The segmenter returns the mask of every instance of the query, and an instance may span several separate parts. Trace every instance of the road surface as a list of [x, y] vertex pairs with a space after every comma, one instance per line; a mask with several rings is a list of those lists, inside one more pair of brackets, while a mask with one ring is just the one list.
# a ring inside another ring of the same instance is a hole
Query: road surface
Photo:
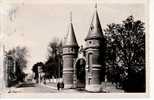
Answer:
[[23, 83], [17, 86], [18, 87], [13, 87], [8, 89], [8, 93], [57, 93], [58, 91], [59, 90], [49, 88], [45, 86], [40, 84], [28, 83]]
[[[9, 88], [7, 91], [7, 93], [89, 93], [88, 91], [75, 89], [65, 89], [58, 91], [56, 87], [57, 86], [51, 86], [42, 84], [28, 83], [22, 83], [17, 86], [13, 88]], [[109, 91], [113, 93], [113, 92], [118, 93], [123, 93], [123, 90], [121, 90], [115, 89], [110, 86], [110, 88], [107, 88]], [[102, 92], [98, 92], [100, 93], [104, 93], [103, 90]]]

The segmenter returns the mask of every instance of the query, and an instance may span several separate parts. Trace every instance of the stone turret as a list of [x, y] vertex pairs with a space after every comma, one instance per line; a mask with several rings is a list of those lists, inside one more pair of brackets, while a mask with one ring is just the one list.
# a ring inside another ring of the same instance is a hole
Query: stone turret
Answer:
[[103, 34], [101, 26], [99, 19], [98, 13], [97, 10], [97, 5], [96, 5], [94, 14], [93, 15], [91, 23], [87, 37], [85, 38], [86, 44], [86, 49], [85, 47], [86, 53], [86, 62], [87, 60], [86, 65], [86, 90], [91, 91], [92, 91], [96, 92], [101, 91], [101, 83], [103, 80], [104, 74], [103, 76], [102, 69], [103, 69], [102, 62], [103, 60], [101, 58], [102, 46]]
[[73, 79], [74, 81], [73, 77], [74, 79], [74, 63], [77, 57], [78, 48], [78, 44], [76, 40], [75, 34], [72, 22], [72, 14], [69, 15], [71, 15], [70, 17], [70, 21], [68, 29], [67, 37], [65, 39], [63, 45], [63, 76], [64, 84], [64, 88], [73, 88], [73, 83], [74, 85]]

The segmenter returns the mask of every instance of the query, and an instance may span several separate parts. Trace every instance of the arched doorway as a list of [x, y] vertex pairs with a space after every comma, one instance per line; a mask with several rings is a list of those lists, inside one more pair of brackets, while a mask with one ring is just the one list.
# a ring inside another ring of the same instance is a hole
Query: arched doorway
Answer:
[[77, 82], [76, 87], [79, 88], [85, 88], [85, 83], [86, 85], [85, 78], [85, 70], [86, 62], [84, 58], [81, 58], [77, 60], [76, 65], [76, 72]]

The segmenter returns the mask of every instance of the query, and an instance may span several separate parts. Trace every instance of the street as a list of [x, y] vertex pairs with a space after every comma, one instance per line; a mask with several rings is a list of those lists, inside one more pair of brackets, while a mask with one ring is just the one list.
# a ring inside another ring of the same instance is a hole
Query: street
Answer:
[[87, 91], [80, 90], [74, 89], [64, 89], [59, 91], [58, 92], [57, 87], [53, 86], [51, 86], [43, 84], [29, 83], [25, 83], [27, 82], [23, 83], [20, 83], [18, 86], [9, 88], [4, 92], [11, 93], [87, 93]]
[[16, 87], [12, 87], [8, 89], [8, 93], [54, 93], [59, 92], [55, 89], [52, 89], [44, 86], [40, 84], [28, 83], [22, 83]]
[[[65, 89], [65, 88], [61, 90], [58, 91], [56, 85], [56, 83], [44, 84], [43, 83], [39, 84], [34, 83], [30, 82], [25, 82], [21, 83], [14, 87], [8, 88], [5, 90], [5, 93], [11, 94], [14, 93], [20, 93], [18, 94], [23, 93], [93, 93], [82, 89]], [[120, 89], [116, 89], [115, 87], [111, 86], [107, 86], [104, 90], [106, 91], [98, 92], [96, 93], [104, 93], [108, 92], [113, 93], [123, 93], [124, 91]]]

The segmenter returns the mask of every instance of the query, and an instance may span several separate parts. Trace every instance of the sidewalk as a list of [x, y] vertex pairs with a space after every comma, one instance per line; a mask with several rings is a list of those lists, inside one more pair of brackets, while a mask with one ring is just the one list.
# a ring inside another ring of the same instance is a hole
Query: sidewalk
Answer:
[[57, 83], [49, 83], [45, 84], [40, 84], [41, 86], [49, 88], [56, 90], [57, 90], [58, 93], [89, 93], [87, 91], [76, 89], [65, 89], [65, 88], [61, 90], [58, 91], [57, 88]]
[[[86, 91], [86, 90], [72, 89], [65, 89], [65, 88], [59, 91], [57, 89], [57, 83], [48, 83], [46, 84], [41, 84], [42, 86], [56, 90], [61, 93], [94, 93], [92, 92]], [[103, 86], [102, 85], [103, 91], [101, 92], [98, 93], [124, 93], [124, 90], [120, 89], [118, 89], [110, 83], [106, 83], [108, 84], [102, 84]]]

